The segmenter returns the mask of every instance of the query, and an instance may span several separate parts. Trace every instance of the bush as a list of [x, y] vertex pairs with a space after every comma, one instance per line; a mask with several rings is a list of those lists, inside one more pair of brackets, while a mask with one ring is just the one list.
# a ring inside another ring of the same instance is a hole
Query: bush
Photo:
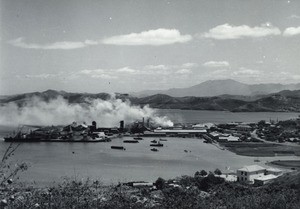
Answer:
[[162, 178], [160, 177], [156, 180], [155, 185], [157, 188], [157, 189], [161, 189], [160, 190], [164, 188], [165, 188], [165, 180]]
[[207, 174], [208, 173], [204, 170], [201, 170], [200, 175], [202, 176], [206, 176]]
[[217, 168], [214, 172], [214, 174], [219, 175], [223, 174], [222, 173], [221, 170]]

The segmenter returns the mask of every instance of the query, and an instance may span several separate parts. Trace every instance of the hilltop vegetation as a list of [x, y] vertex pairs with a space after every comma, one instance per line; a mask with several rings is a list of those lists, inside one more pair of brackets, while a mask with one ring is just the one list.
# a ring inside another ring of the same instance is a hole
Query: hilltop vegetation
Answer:
[[1, 199], [1, 208], [13, 209], [22, 208], [58, 208], [62, 209], [66, 208], [140, 208], [165, 209], [170, 208], [211, 209], [220, 208], [241, 209], [239, 208], [252, 209], [296, 209], [300, 204], [300, 177], [299, 173], [289, 174], [279, 178], [271, 184], [260, 187], [256, 187], [240, 184], [236, 182], [226, 182], [221, 178], [210, 173], [206, 176], [199, 175], [199, 171], [194, 177], [186, 176], [167, 181], [159, 177], [155, 183], [157, 189], [153, 189], [148, 187], [133, 187], [128, 184], [122, 184], [107, 186], [102, 185], [99, 181], [66, 179], [62, 182], [53, 186], [45, 188], [17, 187], [10, 185], [3, 189], [0, 195]]

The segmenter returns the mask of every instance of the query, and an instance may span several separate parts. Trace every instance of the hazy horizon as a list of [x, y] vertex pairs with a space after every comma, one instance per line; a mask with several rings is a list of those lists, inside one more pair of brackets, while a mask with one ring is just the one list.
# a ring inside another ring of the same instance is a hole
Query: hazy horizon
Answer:
[[[123, 94], [127, 94], [140, 92], [140, 91], [124, 92], [106, 92], [102, 91], [96, 92], [78, 91], [67, 91], [63, 89], [57, 89], [54, 87], [55, 88], [50, 88], [37, 91], [24, 92], [9, 94], [0, 94], [0, 96], [7, 96], [19, 94], [23, 94], [37, 92], [43, 92], [51, 90], [61, 92], [59, 91], [63, 91], [69, 93], [82, 93], [93, 94], [102, 93], [113, 94], [118, 93]], [[181, 87], [183, 88], [187, 88], [190, 87], [207, 82], [212, 81], [221, 81], [232, 80], [243, 84], [250, 85], [254, 85], [267, 84], [265, 85], [271, 84], [269, 85], [274, 84], [287, 85], [300, 84], [300, 82], [297, 83], [297, 82], [285, 84], [279, 83], [259, 83], [249, 84], [244, 82], [240, 82], [232, 79], [218, 79], [214, 80], [207, 80], [200, 83], [185, 87]], [[172, 88], [162, 89], [146, 89], [142, 90], [142, 91], [153, 90], [162, 90], [162, 91], [171, 89], [177, 87], [170, 87]]]

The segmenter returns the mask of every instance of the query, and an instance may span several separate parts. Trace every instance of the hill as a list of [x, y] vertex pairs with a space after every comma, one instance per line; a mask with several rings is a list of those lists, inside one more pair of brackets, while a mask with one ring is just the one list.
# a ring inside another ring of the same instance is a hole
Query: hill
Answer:
[[[132, 104], [142, 106], [148, 105], [153, 108], [168, 109], [179, 109], [202, 110], [213, 110], [239, 112], [252, 112], [273, 111], [286, 112], [291, 111], [296, 112], [300, 112], [300, 90], [293, 91], [286, 90], [273, 94], [254, 96], [225, 95], [210, 97], [197, 97], [193, 96], [175, 97], [163, 94], [158, 94], [140, 98], [131, 96], [124, 94], [116, 94], [116, 98], [124, 100], [129, 100]], [[87, 93], [70, 93], [62, 91], [47, 90], [43, 92], [36, 92], [24, 94], [1, 97], [0, 100], [0, 104], [14, 103], [20, 106], [24, 105], [35, 97], [37, 97], [43, 101], [48, 101], [60, 97], [64, 98], [70, 103], [88, 103], [88, 99], [97, 99], [108, 100], [112, 98], [110, 94], [104, 93], [93, 94]]]
[[211, 80], [186, 88], [174, 88], [166, 90], [149, 90], [137, 92], [131, 94], [135, 96], [142, 97], [157, 94], [164, 94], [175, 97], [193, 96], [200, 97], [208, 97], [224, 95], [235, 95], [252, 96], [264, 94], [269, 94], [274, 93], [285, 90], [300, 90], [300, 83], [296, 84], [289, 84], [285, 85], [281, 84], [257, 84], [251, 85], [242, 83], [231, 79], [225, 80]]

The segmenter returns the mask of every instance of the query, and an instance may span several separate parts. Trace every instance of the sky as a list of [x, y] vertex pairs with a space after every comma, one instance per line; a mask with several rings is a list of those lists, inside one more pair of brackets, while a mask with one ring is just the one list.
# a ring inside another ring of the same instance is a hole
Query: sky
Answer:
[[300, 82], [300, 1], [296, 0], [172, 0], [31, 0], [1, 0], [0, 11], [0, 95], [25, 93], [50, 89], [72, 92], [87, 92], [91, 93], [106, 92], [119, 92], [123, 93], [154, 89], [185, 88], [208, 80], [223, 79], [233, 79], [247, 84], [264, 83], [280, 83], [284, 84]]

